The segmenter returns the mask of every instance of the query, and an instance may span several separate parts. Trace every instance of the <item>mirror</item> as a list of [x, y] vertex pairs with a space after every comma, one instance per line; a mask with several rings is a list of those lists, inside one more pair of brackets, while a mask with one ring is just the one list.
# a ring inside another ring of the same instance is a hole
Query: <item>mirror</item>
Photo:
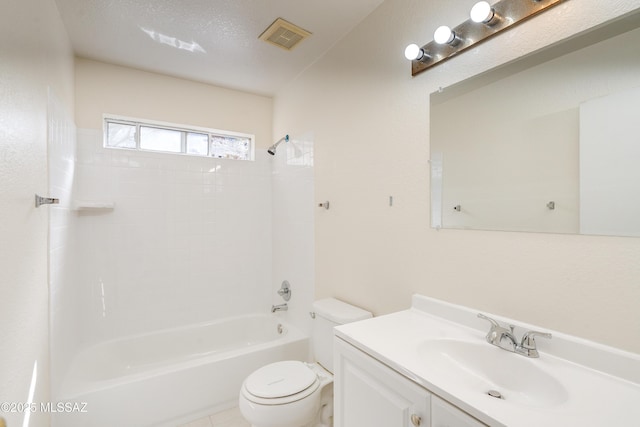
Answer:
[[592, 234], [623, 236], [640, 236], [640, 53], [640, 13], [636, 13], [506, 65], [431, 94], [431, 191], [432, 227], [443, 228]]

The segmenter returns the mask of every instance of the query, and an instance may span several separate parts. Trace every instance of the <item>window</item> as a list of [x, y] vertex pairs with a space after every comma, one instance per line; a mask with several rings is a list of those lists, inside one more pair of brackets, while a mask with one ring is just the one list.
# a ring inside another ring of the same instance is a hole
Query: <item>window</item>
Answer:
[[218, 135], [211, 135], [211, 146], [210, 151], [214, 157], [223, 158], [241, 159], [247, 156], [251, 148], [251, 142], [249, 138], [242, 138]]
[[243, 160], [253, 160], [254, 144], [254, 135], [219, 130], [200, 128], [193, 128], [165, 123], [146, 121], [111, 116], [105, 117], [105, 139], [104, 146], [110, 148], [118, 148], [191, 155], [196, 156]]
[[133, 125], [117, 123], [107, 123], [107, 139], [109, 142], [109, 146], [120, 148], [136, 148], [136, 127]]
[[187, 154], [199, 155], [208, 156], [209, 135], [205, 134], [189, 132], [187, 135]]
[[161, 151], [176, 153], [182, 153], [182, 132], [181, 131], [145, 126], [140, 126], [140, 150]]

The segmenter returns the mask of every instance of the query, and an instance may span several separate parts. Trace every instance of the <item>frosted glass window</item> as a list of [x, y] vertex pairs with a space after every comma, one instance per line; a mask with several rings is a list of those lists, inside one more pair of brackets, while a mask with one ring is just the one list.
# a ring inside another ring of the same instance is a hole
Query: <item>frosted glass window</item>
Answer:
[[110, 122], [107, 126], [107, 138], [106, 145], [110, 147], [123, 148], [129, 148], [136, 149], [136, 125], [114, 123]]
[[208, 149], [209, 135], [207, 134], [196, 133], [188, 132], [186, 138], [186, 153], [195, 155], [206, 156], [208, 155]]
[[244, 137], [213, 135], [211, 137], [211, 156], [219, 158], [246, 160], [250, 160], [251, 154], [251, 139]]
[[160, 151], [178, 153], [182, 153], [182, 131], [142, 126], [140, 128], [140, 148], [144, 150]]

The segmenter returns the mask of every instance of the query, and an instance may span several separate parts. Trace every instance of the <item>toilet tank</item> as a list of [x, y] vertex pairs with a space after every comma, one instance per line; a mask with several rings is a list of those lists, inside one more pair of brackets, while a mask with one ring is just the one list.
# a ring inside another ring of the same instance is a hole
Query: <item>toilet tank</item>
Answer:
[[333, 298], [326, 298], [314, 302], [312, 306], [315, 316], [312, 327], [312, 349], [315, 361], [333, 374], [333, 328], [340, 325], [366, 319], [372, 317], [372, 313], [355, 306]]

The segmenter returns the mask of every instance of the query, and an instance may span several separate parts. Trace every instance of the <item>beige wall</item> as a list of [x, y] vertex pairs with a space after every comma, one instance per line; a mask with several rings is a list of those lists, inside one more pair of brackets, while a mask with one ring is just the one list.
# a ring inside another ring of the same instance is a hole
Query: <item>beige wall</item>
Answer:
[[102, 118], [104, 113], [113, 114], [142, 119], [146, 119], [254, 134], [256, 138], [256, 148], [268, 148], [272, 143], [272, 98], [214, 86], [182, 79], [85, 59], [77, 58], [75, 70], [76, 76], [76, 105], [75, 118], [77, 128], [102, 129]]
[[[622, 14], [640, 6], [639, 0], [619, 0], [608, 2], [604, 11], [600, 0], [568, 1], [473, 49], [412, 79], [408, 62], [403, 59], [404, 46], [412, 42], [425, 43], [432, 39], [433, 29], [442, 24], [455, 25], [467, 19], [472, 0], [465, 2], [409, 0], [387, 0], [352, 32], [276, 97], [274, 111], [274, 133], [315, 132], [316, 201], [331, 201], [331, 210], [316, 210], [316, 297], [336, 296], [382, 314], [409, 307], [411, 293], [419, 293], [499, 314], [640, 353], [640, 248], [640, 239], [528, 233], [437, 230], [429, 228], [429, 94], [435, 91]], [[388, 196], [394, 196], [393, 208], [388, 205]]]
[[[49, 211], [48, 207], [34, 208], [34, 193], [48, 195], [47, 170], [47, 118], [48, 88], [61, 100], [62, 108], [73, 112], [73, 57], [70, 45], [53, 0], [22, 0], [3, 3], [3, 9], [0, 15], [0, 198], [2, 205], [0, 212], [0, 338], [0, 402], [27, 402], [34, 372], [35, 376], [33, 403], [49, 402], [48, 299], [48, 285], [47, 244]], [[24, 423], [24, 413], [0, 413], [10, 425], [49, 426], [48, 414], [37, 412], [30, 415], [30, 423]]]

